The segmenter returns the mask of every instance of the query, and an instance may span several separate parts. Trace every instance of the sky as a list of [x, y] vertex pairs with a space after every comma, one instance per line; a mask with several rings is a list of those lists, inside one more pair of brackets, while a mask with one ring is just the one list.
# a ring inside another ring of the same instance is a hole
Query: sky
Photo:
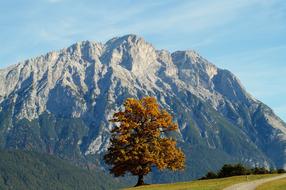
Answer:
[[0, 69], [23, 60], [67, 47], [76, 42], [86, 40], [104, 42], [113, 37], [129, 34], [139, 35], [159, 49], [166, 49], [172, 52], [178, 50], [186, 50], [191, 49], [196, 51], [205, 58], [219, 67], [233, 72], [240, 80], [248, 92], [272, 108], [276, 114], [286, 121], [286, 21], [286, 0], [280, 0], [143, 0], [107, 0], [101, 1], [95, 0], [0, 0]]

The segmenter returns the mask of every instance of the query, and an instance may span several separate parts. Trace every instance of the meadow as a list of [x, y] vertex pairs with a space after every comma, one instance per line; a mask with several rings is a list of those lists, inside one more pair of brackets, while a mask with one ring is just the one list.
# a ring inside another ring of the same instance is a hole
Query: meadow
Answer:
[[282, 178], [284, 179], [281, 179], [269, 182], [262, 185], [257, 188], [256, 190], [286, 190], [286, 178]]
[[[262, 175], [257, 175], [239, 176], [224, 178], [205, 180], [198, 180], [190, 182], [182, 182], [170, 184], [159, 184], [149, 185], [138, 187], [128, 188], [124, 190], [221, 190], [226, 187], [239, 183], [244, 182], [271, 177], [278, 175], [279, 174], [264, 174]], [[258, 189], [261, 190], [270, 190], [266, 188], [267, 189]], [[272, 189], [275, 190], [279, 190], [277, 189]]]

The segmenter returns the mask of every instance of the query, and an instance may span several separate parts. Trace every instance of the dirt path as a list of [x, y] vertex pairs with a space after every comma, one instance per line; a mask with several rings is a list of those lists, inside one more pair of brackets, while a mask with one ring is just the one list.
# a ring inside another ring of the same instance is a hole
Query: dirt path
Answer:
[[286, 178], [286, 174], [283, 174], [281, 175], [269, 178], [261, 179], [248, 182], [245, 182], [233, 185], [222, 190], [255, 190], [258, 186], [263, 184], [277, 179]]

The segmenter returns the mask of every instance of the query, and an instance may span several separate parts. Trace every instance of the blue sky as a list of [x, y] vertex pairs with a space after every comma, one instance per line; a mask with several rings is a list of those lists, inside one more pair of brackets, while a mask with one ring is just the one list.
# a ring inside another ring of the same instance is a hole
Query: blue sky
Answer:
[[158, 49], [168, 49], [169, 51], [193, 49], [219, 67], [228, 69], [238, 76], [248, 91], [257, 98], [271, 107], [286, 122], [286, 60], [286, 1], [282, 0], [178, 0], [116, 0], [106, 0], [102, 1], [90, 0], [0, 0], [0, 7], [0, 69], [4, 67], [47, 52], [60, 49], [82, 40], [92, 40], [104, 42], [113, 37], [132, 33], [143, 37]]

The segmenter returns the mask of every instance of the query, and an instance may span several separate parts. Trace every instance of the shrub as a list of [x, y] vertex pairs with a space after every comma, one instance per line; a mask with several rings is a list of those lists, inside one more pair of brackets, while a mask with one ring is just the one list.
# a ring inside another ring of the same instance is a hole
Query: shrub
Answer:
[[286, 170], [284, 169], [278, 169], [277, 172], [278, 174], [285, 173], [286, 173]]
[[203, 177], [200, 179], [213, 179], [218, 178], [217, 174], [211, 171], [209, 172]]
[[257, 167], [253, 168], [250, 169], [245, 167], [241, 164], [233, 164], [235, 165], [230, 164], [226, 164], [222, 166], [222, 168], [216, 173], [211, 171], [201, 178], [199, 179], [208, 179], [221, 178], [235, 176], [244, 175], [257, 174], [282, 173], [286, 173], [286, 172], [284, 169], [280, 169], [276, 170], [272, 169], [270, 171], [265, 168], [261, 167]]
[[252, 169], [252, 174], [269, 174], [270, 172], [266, 169], [262, 167], [258, 168], [259, 167], [256, 167]]
[[247, 169], [243, 166], [240, 164], [233, 165], [229, 164], [225, 164], [220, 170], [218, 174], [218, 177], [228, 177], [232, 176], [245, 175], [247, 173]]

